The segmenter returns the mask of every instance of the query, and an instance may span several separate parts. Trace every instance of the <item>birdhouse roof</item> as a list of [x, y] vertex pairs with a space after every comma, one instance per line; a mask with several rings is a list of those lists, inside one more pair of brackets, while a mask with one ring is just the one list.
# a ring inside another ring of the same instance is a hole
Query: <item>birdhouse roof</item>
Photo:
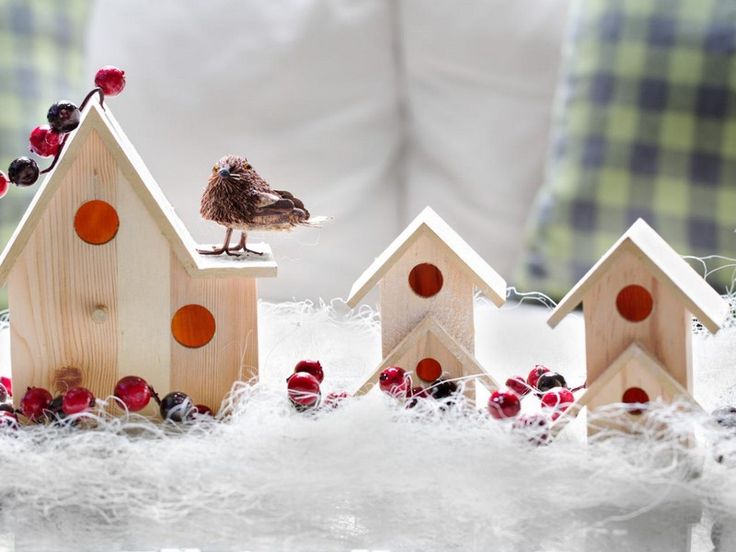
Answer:
[[91, 133], [96, 133], [115, 160], [120, 170], [155, 221], [162, 234], [166, 237], [176, 256], [191, 277], [276, 277], [277, 265], [267, 245], [258, 244], [265, 254], [257, 259], [237, 259], [203, 256], [196, 253], [197, 245], [146, 167], [139, 155], [108, 109], [91, 102], [82, 114], [80, 125], [69, 137], [55, 168], [43, 181], [0, 258], [0, 286], [4, 285], [15, 263], [27, 244], [42, 216]]
[[361, 394], [367, 392], [376, 382], [382, 370], [389, 366], [396, 365], [404, 354], [413, 347], [428, 334], [434, 336], [448, 352], [458, 360], [461, 365], [473, 367], [471, 372], [484, 376], [478, 380], [490, 390], [499, 389], [498, 383], [478, 362], [475, 357], [445, 330], [431, 315], [427, 315], [383, 360], [369, 378], [361, 386], [355, 394]]
[[615, 261], [622, 252], [627, 251], [634, 253], [660, 282], [671, 288], [680, 299], [689, 312], [696, 316], [705, 327], [713, 333], [717, 332], [725, 320], [729, 310], [728, 304], [669, 244], [642, 219], [638, 219], [600, 259], [560, 302], [549, 317], [548, 324], [553, 328], [571, 311], [581, 303], [586, 292], [605, 274], [610, 270], [615, 270]]
[[453, 253], [459, 267], [471, 277], [478, 288], [499, 307], [506, 301], [506, 281], [442, 219], [430, 207], [426, 207], [392, 243], [372, 263], [353, 285], [347, 303], [354, 308], [360, 301], [382, 278], [385, 274], [417, 240], [421, 235], [427, 235], [443, 244]]
[[660, 389], [670, 396], [685, 399], [696, 407], [700, 408], [697, 402], [687, 390], [673, 378], [660, 362], [634, 341], [605, 371], [594, 382], [589, 382], [586, 391], [551, 425], [551, 432], [554, 437], [563, 429], [565, 425], [581, 411], [583, 407], [588, 406], [593, 399], [605, 390], [617, 374], [633, 364], [635, 370], [648, 372], [651, 377], [656, 380]]

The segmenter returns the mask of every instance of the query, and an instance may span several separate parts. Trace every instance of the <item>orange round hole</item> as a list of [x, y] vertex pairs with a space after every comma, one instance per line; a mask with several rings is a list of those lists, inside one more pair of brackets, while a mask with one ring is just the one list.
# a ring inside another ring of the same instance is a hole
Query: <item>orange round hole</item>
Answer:
[[423, 358], [417, 365], [415, 370], [418, 377], [425, 382], [433, 382], [440, 378], [442, 372], [442, 368], [439, 362], [432, 358]]
[[80, 207], [76, 213], [74, 221], [74, 227], [76, 232], [81, 239], [87, 243], [94, 245], [100, 245], [110, 242], [116, 235], [119, 228], [119, 218], [115, 209], [109, 204], [100, 200], [94, 200], [85, 203]]
[[171, 326], [172, 333], [177, 342], [185, 347], [194, 348], [198, 348], [208, 344], [215, 334], [216, 326], [214, 317], [210, 311], [201, 305], [190, 304], [180, 308], [173, 316]]
[[[648, 394], [642, 389], [638, 387], [631, 387], [625, 391], [622, 397], [622, 402], [628, 404], [646, 404], [650, 401]], [[631, 409], [628, 412], [634, 415], [639, 415], [643, 413], [643, 409], [639, 408]]]
[[419, 296], [427, 298], [436, 295], [441, 289], [443, 285], [443, 277], [441, 272], [435, 265], [428, 263], [422, 263], [415, 266], [411, 271], [409, 275], [409, 284], [412, 290]]
[[622, 317], [631, 322], [639, 322], [644, 320], [651, 314], [653, 307], [653, 300], [649, 291], [640, 285], [633, 284], [625, 287], [618, 293], [616, 300], [616, 306], [618, 311]]

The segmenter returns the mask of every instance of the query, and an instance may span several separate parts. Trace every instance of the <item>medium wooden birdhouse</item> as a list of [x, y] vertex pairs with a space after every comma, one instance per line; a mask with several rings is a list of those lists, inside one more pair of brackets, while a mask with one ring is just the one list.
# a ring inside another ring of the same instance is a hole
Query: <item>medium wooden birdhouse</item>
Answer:
[[381, 370], [392, 363], [416, 374], [421, 382], [429, 383], [440, 377], [455, 377], [485, 373], [474, 359], [474, 292], [477, 287], [498, 307], [505, 303], [506, 283], [473, 249], [432, 210], [428, 207], [405, 229], [356, 281], [349, 296], [348, 305], [355, 307], [376, 284], [380, 283], [380, 303], [383, 363], [361, 388], [364, 393], [376, 380]]
[[250, 379], [258, 374], [257, 305], [256, 277], [274, 277], [278, 268], [267, 247], [265, 256], [246, 260], [204, 257], [196, 253], [197, 246], [109, 111], [92, 104], [82, 115], [81, 125], [70, 136], [55, 170], [46, 178], [0, 259], [0, 285], [8, 284], [11, 325], [11, 352], [13, 379], [17, 389], [41, 385], [55, 394], [81, 384], [100, 397], [111, 395], [118, 378], [135, 374], [147, 380], [162, 395], [174, 390], [188, 393], [195, 402], [217, 408], [234, 381]]
[[589, 410], [615, 403], [646, 403], [657, 398], [669, 402], [677, 398], [692, 399], [692, 358], [691, 343], [693, 314], [710, 332], [717, 332], [729, 312], [729, 304], [711, 288], [704, 279], [645, 222], [639, 218], [560, 302], [547, 322], [554, 328], [570, 311], [582, 303], [585, 323], [587, 390], [569, 412], [574, 413], [586, 405]]

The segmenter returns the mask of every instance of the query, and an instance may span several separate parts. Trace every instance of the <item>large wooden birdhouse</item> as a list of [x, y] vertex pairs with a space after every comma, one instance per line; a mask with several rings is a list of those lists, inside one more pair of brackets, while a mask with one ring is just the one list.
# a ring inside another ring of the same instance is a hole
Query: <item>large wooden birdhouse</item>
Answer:
[[568, 313], [582, 302], [585, 326], [587, 390], [569, 412], [574, 413], [586, 405], [589, 410], [615, 403], [645, 403], [657, 399], [670, 402], [677, 398], [692, 399], [692, 316], [696, 316], [702, 325], [714, 333], [720, 328], [729, 311], [729, 304], [711, 288], [704, 279], [645, 222], [639, 218], [559, 303], [547, 322], [554, 328]]
[[70, 136], [55, 170], [46, 178], [0, 259], [0, 285], [8, 284], [11, 330], [12, 371], [16, 389], [40, 385], [56, 393], [81, 384], [102, 398], [111, 394], [117, 379], [128, 374], [143, 377], [160, 393], [183, 390], [196, 402], [216, 408], [235, 380], [250, 380], [258, 371], [257, 308], [256, 278], [276, 276], [277, 267], [267, 247], [265, 256], [249, 260], [203, 257], [196, 253], [197, 246], [109, 111], [92, 104], [82, 115], [81, 125]]
[[379, 367], [360, 389], [364, 393], [376, 380], [381, 370], [388, 365], [399, 365], [406, 370], [415, 374], [415, 383], [430, 383], [440, 376], [450, 378], [481, 374], [485, 375], [484, 382], [495, 388], [495, 383], [474, 359], [474, 293], [476, 288], [483, 292], [497, 307], [505, 303], [506, 283], [473, 249], [432, 210], [428, 207], [404, 230], [355, 282], [347, 302], [353, 308], [380, 282], [380, 307], [382, 330], [382, 348], [384, 360]]

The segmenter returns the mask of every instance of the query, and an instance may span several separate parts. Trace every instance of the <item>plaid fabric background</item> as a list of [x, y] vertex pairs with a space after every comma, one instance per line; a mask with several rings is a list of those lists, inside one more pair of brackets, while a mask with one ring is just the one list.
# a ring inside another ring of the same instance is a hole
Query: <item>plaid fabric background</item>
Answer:
[[[561, 73], [546, 180], [531, 218], [527, 255], [517, 281], [522, 289], [543, 291], [557, 299], [566, 293], [605, 251], [639, 216], [646, 220], [683, 255], [704, 256], [714, 254], [736, 257], [736, 12], [736, 2], [726, 0], [575, 0]], [[733, 270], [723, 270], [708, 280], [721, 292], [733, 276]]]
[[[19, 156], [28, 154], [28, 137], [31, 130], [37, 125], [46, 123], [46, 112], [53, 102], [61, 99], [80, 100], [85, 88], [82, 73], [83, 44], [87, 14], [91, 0], [0, 0], [0, 170], [6, 171], [10, 161]], [[11, 186], [11, 190], [0, 201], [0, 251], [5, 246], [37, 188], [24, 189]], [[0, 309], [7, 308], [6, 289], [0, 289]], [[43, 169], [50, 161], [36, 158]]]

